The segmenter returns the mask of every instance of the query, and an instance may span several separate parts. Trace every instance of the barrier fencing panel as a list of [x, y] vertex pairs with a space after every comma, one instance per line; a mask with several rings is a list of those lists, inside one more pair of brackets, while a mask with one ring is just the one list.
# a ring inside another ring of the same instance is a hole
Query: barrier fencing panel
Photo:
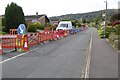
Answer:
[[40, 34], [38, 33], [32, 33], [34, 34], [29, 34], [28, 37], [28, 45], [29, 47], [34, 45], [40, 42]]
[[28, 35], [28, 46], [32, 46], [39, 43], [40, 42], [42, 42], [52, 40], [52, 37], [53, 33], [51, 32], [38, 32], [40, 33], [35, 33]]
[[2, 43], [2, 48], [15, 48], [16, 46], [16, 39], [17, 35], [0, 35], [0, 39]]

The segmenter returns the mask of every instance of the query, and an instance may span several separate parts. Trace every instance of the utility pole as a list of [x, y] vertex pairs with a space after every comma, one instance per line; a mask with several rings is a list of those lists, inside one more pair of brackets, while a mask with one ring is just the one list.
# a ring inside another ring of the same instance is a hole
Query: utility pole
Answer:
[[106, 3], [105, 16], [105, 20], [104, 33], [104, 39], [106, 37], [106, 33], [107, 23], [107, 1], [103, 1]]

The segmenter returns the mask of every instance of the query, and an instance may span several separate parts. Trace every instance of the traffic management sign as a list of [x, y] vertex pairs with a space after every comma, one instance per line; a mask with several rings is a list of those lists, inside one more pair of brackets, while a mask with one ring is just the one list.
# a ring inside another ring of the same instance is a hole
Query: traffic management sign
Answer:
[[26, 28], [24, 24], [20, 24], [18, 28], [18, 34], [21, 35], [25, 34], [26, 30]]

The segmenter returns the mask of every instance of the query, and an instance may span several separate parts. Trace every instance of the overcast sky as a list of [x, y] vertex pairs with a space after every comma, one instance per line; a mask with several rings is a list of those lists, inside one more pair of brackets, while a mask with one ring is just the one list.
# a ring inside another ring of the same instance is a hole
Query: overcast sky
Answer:
[[[40, 14], [45, 14], [49, 17], [53, 16], [57, 16], [66, 14], [70, 14], [73, 13], [71, 14], [78, 13], [84, 13], [88, 12], [101, 10], [105, 9], [105, 5], [104, 1], [106, 0], [0, 0], [0, 15], [3, 15], [5, 12], [5, 7], [12, 2], [13, 2], [22, 7], [23, 10], [25, 15], [35, 15], [37, 11], [39, 15]], [[107, 0], [108, 2], [108, 8], [111, 9], [117, 9], [118, 7], [118, 3], [120, 0]]]

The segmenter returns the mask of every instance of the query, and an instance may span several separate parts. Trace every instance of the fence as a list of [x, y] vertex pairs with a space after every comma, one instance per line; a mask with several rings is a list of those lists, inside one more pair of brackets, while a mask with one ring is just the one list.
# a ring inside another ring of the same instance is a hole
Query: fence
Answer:
[[[18, 35], [0, 35], [0, 41], [2, 42], [0, 46], [2, 48], [14, 48], [17, 49], [15, 48], [20, 49], [24, 49], [24, 51], [28, 51], [28, 48], [37, 44], [41, 42], [52, 40], [56, 40], [67, 36], [78, 32], [84, 30], [88, 29], [85, 27], [86, 28], [81, 28], [69, 30], [64, 30], [50, 31], [39, 32], [30, 34], [26, 34], [22, 36]], [[2, 51], [1, 50], [0, 48], [0, 51], [1, 52], [4, 52]]]

